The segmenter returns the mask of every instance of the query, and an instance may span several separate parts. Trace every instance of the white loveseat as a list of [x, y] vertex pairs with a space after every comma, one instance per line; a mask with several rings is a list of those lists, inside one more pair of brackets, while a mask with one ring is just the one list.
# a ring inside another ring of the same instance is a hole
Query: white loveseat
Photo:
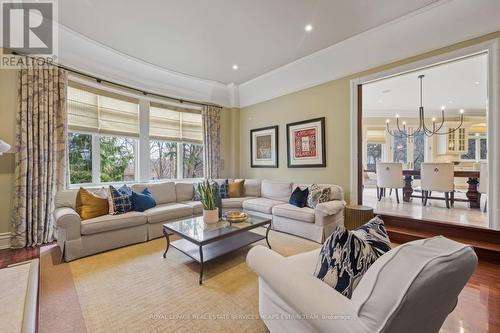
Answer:
[[286, 258], [263, 246], [256, 246], [249, 251], [246, 262], [259, 276], [259, 312], [271, 333], [305, 333], [309, 332], [350, 333], [372, 333], [376, 332], [393, 333], [437, 333], [448, 315], [455, 308], [459, 294], [474, 271], [477, 264], [477, 257], [471, 247], [439, 236], [433, 238], [406, 243], [391, 250], [378, 259], [369, 269], [362, 278], [350, 300], [313, 275], [318, 259], [320, 249]]
[[[135, 191], [141, 191], [148, 186], [158, 205], [144, 212], [132, 212], [116, 215], [106, 215], [82, 221], [75, 210], [77, 190], [65, 190], [56, 194], [54, 217], [57, 228], [57, 241], [62, 251], [64, 260], [69, 261], [100, 252], [161, 237], [163, 224], [203, 214], [201, 202], [192, 200], [194, 195], [193, 183], [160, 182], [162, 183], [135, 184], [130, 187]], [[339, 186], [331, 185], [331, 201], [319, 204], [316, 209], [306, 208], [298, 208], [287, 203], [293, 187], [292, 183], [287, 183], [246, 179], [244, 184], [245, 188], [245, 197], [222, 199], [223, 212], [229, 210], [244, 210], [251, 214], [266, 216], [273, 219], [273, 229], [293, 234], [319, 242], [324, 241], [338, 225], [343, 224], [343, 209], [345, 204], [342, 190]]]

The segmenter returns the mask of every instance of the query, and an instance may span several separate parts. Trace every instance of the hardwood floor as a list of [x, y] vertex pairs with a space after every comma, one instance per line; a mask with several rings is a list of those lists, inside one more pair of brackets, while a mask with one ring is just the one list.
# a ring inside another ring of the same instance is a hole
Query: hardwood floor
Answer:
[[[477, 269], [460, 295], [457, 306], [453, 312], [449, 315], [440, 332], [443, 333], [473, 333], [500, 332], [500, 265], [480, 260]], [[0, 250], [0, 267], [5, 267], [10, 264], [25, 261], [34, 258], [39, 257], [39, 248], [28, 248], [30, 249]]]
[[38, 247], [34, 247], [32, 248], [12, 249], [8, 249], [0, 250], [0, 269], [12, 264], [30, 260], [35, 258], [39, 258], [40, 251]]

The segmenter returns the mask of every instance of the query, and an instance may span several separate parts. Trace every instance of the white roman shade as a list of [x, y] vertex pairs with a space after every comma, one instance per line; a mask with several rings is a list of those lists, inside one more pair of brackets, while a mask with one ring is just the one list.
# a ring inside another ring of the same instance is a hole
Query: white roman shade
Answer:
[[381, 129], [373, 130], [375, 129], [369, 129], [371, 130], [367, 130], [367, 143], [370, 144], [384, 144], [386, 143], [385, 130]]
[[137, 99], [136, 99], [83, 86], [76, 83], [70, 83], [67, 93], [68, 131], [85, 131], [103, 134], [133, 136], [139, 136], [139, 104]]
[[197, 143], [203, 143], [202, 122], [201, 112], [195, 110], [178, 108], [178, 107], [157, 104], [155, 103], [151, 103], [150, 112], [150, 138], [158, 140], [179, 141]]

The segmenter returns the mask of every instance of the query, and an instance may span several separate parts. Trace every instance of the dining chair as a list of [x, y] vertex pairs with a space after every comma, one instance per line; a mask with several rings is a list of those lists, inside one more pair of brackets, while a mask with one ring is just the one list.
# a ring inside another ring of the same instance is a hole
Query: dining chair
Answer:
[[378, 162], [376, 165], [377, 187], [377, 193], [378, 201], [381, 201], [382, 197], [386, 195], [386, 189], [394, 189], [396, 195], [397, 203], [399, 203], [399, 196], [398, 189], [402, 189], [404, 186], [402, 163], [390, 162]]
[[[423, 205], [426, 206], [431, 192], [435, 191], [438, 192], [443, 192], [445, 195], [446, 207], [449, 208], [454, 205], [454, 165], [451, 163], [421, 163], [421, 186], [423, 198]], [[450, 203], [450, 197], [451, 199], [451, 206]]]
[[[488, 193], [488, 185], [489, 177], [488, 164], [483, 162], [481, 163], [480, 164], [480, 176], [479, 181], [478, 192], [481, 194], [487, 195]], [[487, 196], [484, 205], [483, 212], [487, 212]], [[480, 196], [479, 199], [480, 201]]]

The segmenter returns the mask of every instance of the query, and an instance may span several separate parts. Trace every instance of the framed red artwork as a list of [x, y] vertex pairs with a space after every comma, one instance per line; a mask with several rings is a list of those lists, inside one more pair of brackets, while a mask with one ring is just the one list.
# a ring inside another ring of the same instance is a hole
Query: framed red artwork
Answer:
[[326, 165], [325, 127], [325, 117], [287, 124], [287, 159], [289, 168], [300, 167], [325, 167]]

